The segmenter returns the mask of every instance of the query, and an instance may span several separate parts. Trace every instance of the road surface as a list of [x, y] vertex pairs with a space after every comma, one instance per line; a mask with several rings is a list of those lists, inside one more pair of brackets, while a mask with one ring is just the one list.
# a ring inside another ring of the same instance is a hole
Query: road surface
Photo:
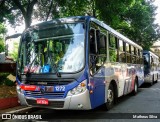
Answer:
[[[117, 104], [109, 111], [105, 111], [102, 106], [93, 110], [85, 111], [62, 110], [40, 109], [37, 108], [37, 109], [33, 111], [28, 113], [30, 115], [39, 115], [41, 116], [42, 120], [40, 118], [40, 121], [66, 121], [77, 121], [82, 122], [80, 121], [86, 122], [84, 121], [100, 122], [98, 121], [107, 122], [133, 122], [137, 121], [142, 122], [140, 121], [150, 122], [154, 122], [152, 121], [159, 122], [160, 120], [160, 81], [152, 86], [146, 85], [142, 86], [139, 90], [138, 94], [134, 96], [130, 95], [124, 96], [120, 98], [119, 99]], [[23, 122], [26, 121], [37, 121], [35, 120], [23, 120]], [[13, 121], [15, 120], [7, 120], [7, 122]], [[17, 121], [16, 119], [15, 122]]]

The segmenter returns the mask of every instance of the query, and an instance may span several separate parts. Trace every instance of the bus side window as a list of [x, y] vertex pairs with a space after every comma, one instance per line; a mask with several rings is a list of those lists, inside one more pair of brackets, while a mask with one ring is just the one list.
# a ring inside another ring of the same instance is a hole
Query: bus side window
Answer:
[[89, 34], [90, 38], [89, 37], [90, 45], [90, 53], [92, 54], [96, 54], [96, 47], [95, 36], [96, 38], [95, 34], [95, 30], [93, 29], [91, 29]]
[[106, 36], [98, 30], [96, 31], [97, 43], [97, 53], [100, 54], [106, 54]]
[[154, 65], [154, 61], [152, 55], [151, 57], [151, 63], [150, 61], [151, 65]]
[[110, 33], [109, 36], [109, 60], [112, 62], [116, 62], [118, 58], [117, 59], [118, 55], [117, 57], [118, 53], [116, 46], [117, 44], [116, 45], [117, 41], [116, 40], [116, 36]]

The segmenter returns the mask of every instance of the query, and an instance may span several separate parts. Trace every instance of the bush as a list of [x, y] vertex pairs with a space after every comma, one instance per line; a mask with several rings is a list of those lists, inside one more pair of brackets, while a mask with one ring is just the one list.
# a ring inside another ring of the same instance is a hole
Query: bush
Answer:
[[14, 82], [8, 79], [6, 79], [4, 83], [6, 86], [14, 86]]
[[0, 73], [0, 85], [3, 85], [5, 80], [6, 80], [8, 75], [10, 74], [8, 73]]
[[2, 85], [13, 86], [14, 84], [15, 83], [7, 78], [7, 76], [11, 73], [0, 73], [0, 85]]
[[4, 45], [3, 40], [0, 38], [0, 54], [2, 51], [3, 53], [5, 48]]

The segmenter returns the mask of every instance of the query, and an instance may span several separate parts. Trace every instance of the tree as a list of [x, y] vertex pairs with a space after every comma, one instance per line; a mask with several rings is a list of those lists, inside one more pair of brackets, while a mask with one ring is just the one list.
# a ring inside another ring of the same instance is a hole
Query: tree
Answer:
[[3, 52], [4, 52], [4, 43], [2, 38], [0, 38], [0, 53]]
[[130, 26], [130, 28], [125, 28], [123, 29], [123, 33], [124, 33], [133, 40], [137, 43], [141, 45], [144, 49], [148, 49], [152, 46], [153, 42], [157, 40], [160, 36], [160, 26], [159, 28], [158, 24], [154, 24], [155, 17], [155, 13], [156, 7], [154, 6], [153, 5], [151, 1], [147, 2], [144, 0], [139, 0], [138, 2], [134, 2], [136, 3], [128, 10], [130, 11], [126, 11], [125, 15], [124, 15], [128, 22]]
[[144, 49], [148, 49], [152, 46], [153, 42], [157, 40], [160, 36], [160, 26], [159, 28], [158, 24], [154, 24], [155, 16], [155, 12], [156, 8], [153, 4], [153, 1], [139, 0], [129, 0], [131, 1], [125, 0], [95, 0], [96, 4], [95, 5], [96, 11], [96, 15], [98, 15], [98, 18], [102, 20], [109, 25], [135, 42], [141, 45]]
[[27, 0], [1, 0], [0, 3], [0, 13], [1, 13], [0, 17], [0, 21], [5, 21], [5, 19], [8, 19], [10, 23], [18, 23], [24, 19], [26, 28], [30, 26], [31, 23], [34, 18], [44, 21], [60, 17], [77, 16], [88, 15], [93, 16], [103, 21], [118, 31], [134, 41], [142, 46], [146, 49], [149, 49], [153, 42], [157, 40], [160, 36], [160, 30], [158, 25], [154, 24], [155, 14], [156, 7], [152, 5], [153, 1], [145, 0], [82, 0]]
[[[23, 19], [25, 23], [25, 28], [28, 28], [31, 24], [33, 19], [36, 19], [44, 21], [48, 20], [48, 18], [56, 18], [60, 16], [59, 11], [60, 5], [64, 6], [63, 1], [64, 0], [1, 0], [0, 3], [0, 14], [1, 12], [0, 18], [0, 22], [3, 22], [7, 20], [14, 26], [19, 25], [20, 22], [21, 24]], [[52, 15], [49, 14], [52, 13]]]
[[14, 49], [9, 55], [14, 59], [12, 60], [16, 61], [18, 57], [18, 51], [19, 43], [15, 42], [14, 43]]
[[9, 21], [9, 22], [13, 24], [14, 22], [15, 24], [15, 20], [18, 22], [22, 21], [22, 17], [24, 18], [25, 24], [25, 28], [28, 28], [31, 24], [33, 10], [34, 6], [38, 1], [39, 0], [2, 0], [0, 3], [0, 8], [4, 8], [0, 10], [1, 15], [2, 14], [0, 18], [2, 20], [0, 20], [2, 23], [5, 19], [6, 17]]
[[69, 0], [63, 0], [63, 2], [59, 2], [60, 7], [59, 8], [59, 16], [61, 17], [76, 16], [83, 16], [89, 14], [87, 15], [92, 15], [91, 11], [92, 11], [91, 5], [92, 6], [94, 1], [92, 0], [82, 0], [84, 1], [80, 0], [73, 0], [67, 1]]
[[4, 25], [0, 23], [0, 52], [4, 52], [5, 47], [4, 44], [4, 40], [2, 36], [6, 33], [6, 30]]

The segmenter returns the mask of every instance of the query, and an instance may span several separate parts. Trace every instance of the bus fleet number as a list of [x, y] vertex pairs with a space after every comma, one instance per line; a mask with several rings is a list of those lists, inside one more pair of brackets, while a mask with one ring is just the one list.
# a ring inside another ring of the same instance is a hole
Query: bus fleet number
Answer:
[[55, 90], [58, 91], [65, 91], [65, 86], [55, 86]]

